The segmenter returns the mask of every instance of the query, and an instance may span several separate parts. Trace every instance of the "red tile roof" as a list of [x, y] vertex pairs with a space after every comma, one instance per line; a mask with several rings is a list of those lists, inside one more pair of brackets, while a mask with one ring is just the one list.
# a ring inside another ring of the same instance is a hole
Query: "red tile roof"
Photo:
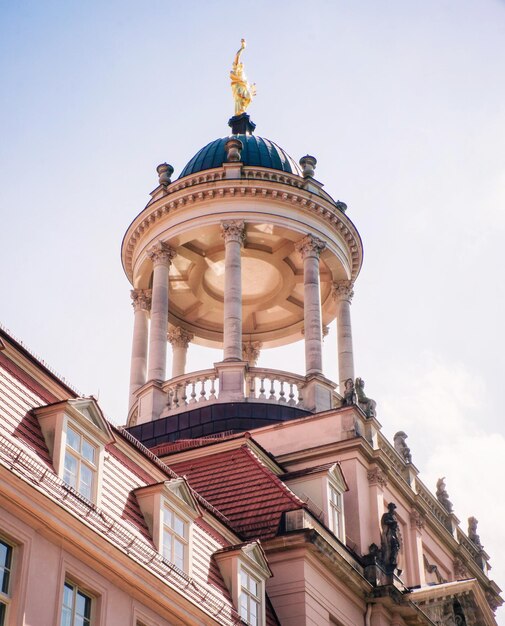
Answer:
[[281, 482], [255, 455], [246, 444], [239, 448], [198, 458], [171, 464], [172, 469], [180, 475], [184, 475], [191, 486], [229, 519], [234, 529], [247, 539], [252, 538], [265, 539], [275, 536], [283, 512], [305, 507], [304, 503]]

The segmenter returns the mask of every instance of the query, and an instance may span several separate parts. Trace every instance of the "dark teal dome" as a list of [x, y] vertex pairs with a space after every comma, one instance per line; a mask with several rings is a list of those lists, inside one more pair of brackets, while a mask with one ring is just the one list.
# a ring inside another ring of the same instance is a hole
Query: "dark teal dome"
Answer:
[[[241, 162], [246, 166], [253, 166], [270, 168], [301, 176], [301, 170], [295, 161], [281, 148], [270, 140], [250, 134], [233, 135], [242, 141]], [[220, 167], [226, 160], [225, 144], [230, 137], [225, 137], [214, 140], [197, 152], [184, 168], [179, 178], [205, 170]]]

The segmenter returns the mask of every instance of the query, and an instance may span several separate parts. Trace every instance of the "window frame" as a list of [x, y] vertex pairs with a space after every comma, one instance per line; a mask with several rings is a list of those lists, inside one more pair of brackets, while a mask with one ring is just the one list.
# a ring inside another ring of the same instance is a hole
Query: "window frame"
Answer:
[[61, 626], [64, 626], [63, 615], [63, 611], [65, 607], [65, 587], [70, 587], [72, 590], [72, 607], [66, 607], [72, 610], [70, 626], [75, 626], [75, 621], [77, 616], [76, 612], [77, 608], [76, 603], [77, 596], [80, 595], [89, 601], [89, 618], [84, 615], [78, 617], [84, 617], [89, 621], [83, 626], [93, 626], [95, 603], [96, 602], [95, 597], [80, 585], [69, 578], [65, 578], [63, 588], [60, 615], [60, 622]]
[[[264, 626], [265, 600], [265, 586], [263, 580], [241, 561], [239, 561], [238, 574], [238, 598], [237, 609], [241, 618], [249, 626]], [[258, 593], [255, 595], [249, 590], [248, 585], [245, 588], [242, 582], [242, 573], [246, 576], [248, 581], [253, 580], [256, 584]], [[255, 623], [250, 621], [250, 605], [252, 601], [257, 608]], [[247, 602], [246, 610], [247, 614], [245, 617], [242, 613], [242, 599], [245, 595]]]
[[[12, 604], [12, 588], [14, 573], [14, 556], [15, 546], [0, 536], [0, 543], [6, 547], [9, 562], [8, 567], [8, 579], [6, 591], [3, 591], [3, 585], [0, 586], [0, 606], [5, 607], [3, 616], [0, 614], [0, 626], [5, 626], [9, 623], [8, 620]], [[2, 573], [2, 584], [5, 576]], [[4, 573], [7, 567], [3, 568]]]
[[[192, 520], [181, 511], [181, 507], [174, 506], [174, 502], [165, 497], [162, 502], [161, 519], [161, 547], [160, 551], [165, 559], [187, 574], [189, 574], [190, 562], [190, 543]], [[175, 558], [171, 559], [165, 555], [166, 540], [166, 535], [169, 535], [171, 543], [170, 551], [173, 558], [175, 553], [174, 546], [174, 542], [178, 540], [183, 547], [183, 568], [177, 563]], [[183, 525], [183, 535], [179, 534], [176, 529], [165, 522], [165, 512], [169, 512], [174, 518], [174, 522], [176, 517], [180, 519]]]
[[[100, 449], [98, 444], [94, 442], [88, 434], [83, 432], [81, 428], [76, 427], [76, 425], [73, 421], [67, 420], [65, 431], [65, 444], [63, 454], [63, 470], [62, 477], [65, 482], [81, 495], [91, 502], [95, 503], [97, 499], [98, 479], [98, 466], [100, 453]], [[82, 467], [86, 468], [91, 472], [92, 480], [89, 495], [81, 491]], [[66, 480], [67, 465], [66, 464], [67, 456], [73, 458], [76, 462], [76, 468], [75, 485]], [[69, 442], [69, 430], [78, 436], [80, 440], [80, 450], [76, 450]], [[91, 462], [82, 451], [84, 443], [87, 443], [93, 451], [95, 461]]]
[[[328, 527], [333, 534], [339, 539], [343, 540], [343, 528], [344, 524], [343, 505], [343, 492], [339, 486], [332, 480], [328, 480]], [[336, 504], [332, 496], [334, 495], [338, 497], [338, 504]]]

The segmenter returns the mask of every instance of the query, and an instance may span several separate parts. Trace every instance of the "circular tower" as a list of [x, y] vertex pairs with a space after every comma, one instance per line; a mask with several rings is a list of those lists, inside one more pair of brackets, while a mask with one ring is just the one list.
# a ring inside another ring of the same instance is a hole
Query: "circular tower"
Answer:
[[[172, 180], [173, 168], [166, 163], [158, 166], [159, 183], [145, 209], [131, 222], [122, 244], [122, 264], [131, 284], [135, 319], [132, 351], [128, 427], [185, 414], [188, 428], [205, 407], [213, 425], [195, 432], [204, 435], [262, 425], [262, 415], [281, 421], [301, 414], [331, 409], [341, 404], [336, 384], [325, 378], [322, 367], [322, 341], [324, 328], [337, 317], [340, 390], [346, 380], [354, 378], [350, 310], [353, 284], [362, 266], [362, 244], [358, 232], [346, 214], [346, 204], [332, 199], [315, 177], [316, 159], [308, 154], [296, 162], [273, 141], [254, 135], [255, 126], [243, 108], [240, 92], [235, 92], [237, 114], [229, 120], [231, 135], [209, 142], [190, 159], [177, 180]], [[305, 343], [305, 376], [255, 366], [260, 350], [280, 346], [301, 340]], [[222, 360], [205, 370], [189, 373], [185, 371], [188, 343], [222, 348]], [[238, 425], [221, 419], [232, 403], [236, 414], [248, 415]], [[168, 419], [174, 438], [185, 435], [176, 419]], [[167, 344], [172, 351], [172, 375], [167, 379]], [[247, 83], [249, 103], [254, 88]]]

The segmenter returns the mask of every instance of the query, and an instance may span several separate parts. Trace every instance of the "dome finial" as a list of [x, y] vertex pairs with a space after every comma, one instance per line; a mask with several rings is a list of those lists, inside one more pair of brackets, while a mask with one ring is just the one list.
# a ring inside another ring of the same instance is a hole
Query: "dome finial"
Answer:
[[253, 98], [256, 94], [256, 85], [249, 83], [245, 74], [243, 62], [240, 62], [240, 57], [246, 46], [246, 40], [242, 37], [240, 47], [235, 56], [230, 74], [232, 92], [235, 103], [235, 116], [239, 116], [245, 113]]

